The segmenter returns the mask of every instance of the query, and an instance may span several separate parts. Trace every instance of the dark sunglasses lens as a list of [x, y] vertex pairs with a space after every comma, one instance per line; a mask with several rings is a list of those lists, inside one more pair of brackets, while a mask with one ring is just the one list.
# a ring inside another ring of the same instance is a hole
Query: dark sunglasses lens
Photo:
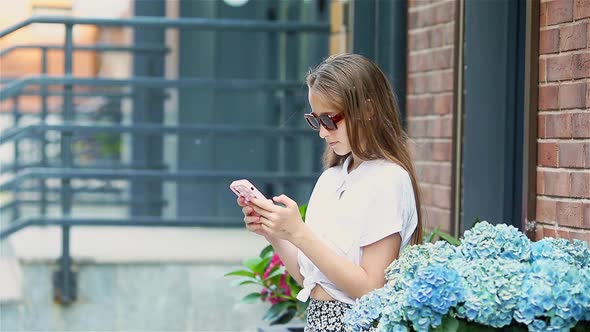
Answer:
[[331, 130], [336, 130], [337, 128], [336, 124], [330, 117], [326, 116], [320, 116], [319, 119], [326, 129]]
[[319, 130], [319, 123], [317, 119], [315, 117], [311, 116], [305, 116], [305, 118], [310, 127], [315, 130]]

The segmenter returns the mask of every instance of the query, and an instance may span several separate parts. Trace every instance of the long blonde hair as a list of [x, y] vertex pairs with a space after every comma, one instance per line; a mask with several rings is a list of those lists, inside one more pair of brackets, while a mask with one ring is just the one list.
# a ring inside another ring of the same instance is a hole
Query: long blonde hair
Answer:
[[[347, 134], [353, 154], [363, 160], [385, 159], [400, 165], [409, 173], [414, 191], [418, 220], [417, 228], [412, 237], [411, 244], [418, 244], [422, 242], [422, 221], [420, 197], [420, 192], [415, 171], [411, 159], [408, 147], [408, 138], [401, 126], [400, 113], [397, 99], [387, 78], [378, 66], [363, 56], [355, 54], [340, 54], [328, 57], [315, 68], [308, 72], [306, 79], [309, 90], [317, 93], [334, 108], [344, 113], [344, 118], [347, 130]], [[338, 165], [342, 165], [348, 155], [338, 156], [328, 145], [324, 152], [324, 167], [328, 168]]]

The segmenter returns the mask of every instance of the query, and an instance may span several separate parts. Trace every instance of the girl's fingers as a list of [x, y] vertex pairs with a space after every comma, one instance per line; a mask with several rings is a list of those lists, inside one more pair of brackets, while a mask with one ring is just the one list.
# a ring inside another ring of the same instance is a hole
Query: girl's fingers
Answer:
[[242, 213], [243, 211], [244, 216], [259, 216], [259, 214], [254, 211], [252, 207], [247, 206], [242, 208]]
[[248, 206], [247, 202], [246, 202], [244, 197], [243, 196], [239, 196], [237, 199], [237, 204], [242, 207]]
[[272, 212], [266, 210], [257, 206], [257, 205], [254, 204], [250, 206], [254, 211], [257, 215], [262, 216], [269, 218], [272, 213]]
[[276, 197], [272, 197], [274, 202], [282, 204], [289, 208], [296, 208], [298, 207], [296, 202], [287, 196], [283, 194], [281, 195]]
[[255, 197], [250, 199], [250, 202], [254, 205], [267, 211], [272, 212], [276, 212], [278, 207], [270, 200], [264, 199], [260, 199]]
[[245, 216], [248, 216], [252, 214], [253, 210], [251, 207], [250, 207], [247, 206], [242, 208], [242, 211]]
[[260, 218], [259, 216], [246, 216], [245, 218], [244, 216], [244, 220], [247, 225], [255, 224], [259, 224], [261, 223]]
[[265, 228], [272, 229], [273, 223], [273, 222], [263, 216], [260, 216], [259, 218], [259, 222], [263, 225], [267, 227]]
[[265, 233], [270, 235], [273, 236], [274, 234], [270, 228], [264, 224], [260, 224], [260, 229], [264, 231]]

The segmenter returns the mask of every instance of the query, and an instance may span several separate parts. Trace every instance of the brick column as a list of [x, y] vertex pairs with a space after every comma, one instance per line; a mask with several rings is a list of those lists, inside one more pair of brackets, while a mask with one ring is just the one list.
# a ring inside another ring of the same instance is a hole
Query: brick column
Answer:
[[541, 1], [540, 16], [538, 133], [537, 188], [537, 205], [536, 218], [539, 223], [536, 230], [536, 238], [557, 237], [590, 241], [590, 19], [590, 0], [555, 0], [553, 1]]
[[452, 146], [453, 70], [455, 15], [455, 0], [437, 1], [414, 0], [408, 3], [408, 37], [407, 116], [408, 134], [413, 142], [412, 152], [422, 191], [422, 205], [425, 229], [432, 229], [439, 225], [443, 231], [449, 232], [451, 223], [451, 180]]

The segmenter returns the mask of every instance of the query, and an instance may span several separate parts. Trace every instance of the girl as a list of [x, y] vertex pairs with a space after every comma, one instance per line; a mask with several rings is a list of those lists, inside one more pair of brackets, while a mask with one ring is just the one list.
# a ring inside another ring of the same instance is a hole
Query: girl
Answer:
[[297, 203], [284, 194], [269, 200], [253, 198], [248, 203], [240, 196], [237, 203], [243, 207], [244, 220], [249, 230], [266, 237], [285, 264], [288, 272], [303, 288], [297, 297], [301, 302], [311, 298], [308, 308], [305, 331], [344, 331], [343, 315], [361, 296], [385, 284], [384, 271], [407, 244], [421, 242], [422, 235], [418, 187], [407, 144], [407, 138], [401, 127], [396, 100], [386, 76], [376, 65], [362, 55], [342, 54], [328, 58], [307, 74], [308, 97], [312, 112], [304, 115], [308, 123], [327, 142], [324, 157], [325, 170], [317, 181], [309, 201], [305, 224], [301, 219]]

